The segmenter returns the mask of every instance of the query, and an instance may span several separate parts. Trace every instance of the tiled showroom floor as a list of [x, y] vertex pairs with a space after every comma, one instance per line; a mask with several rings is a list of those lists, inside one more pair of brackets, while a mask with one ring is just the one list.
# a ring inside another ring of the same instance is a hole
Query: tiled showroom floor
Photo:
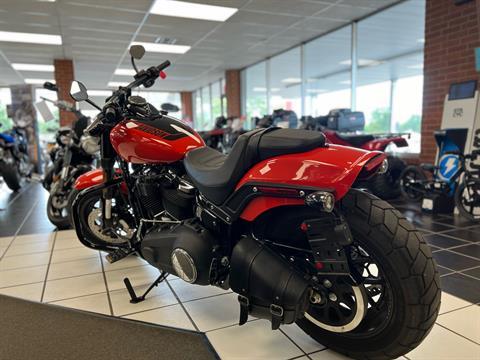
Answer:
[[[239, 309], [236, 297], [233, 293], [215, 288], [190, 285], [174, 277], [159, 286], [144, 302], [134, 305], [129, 303], [129, 297], [121, 280], [127, 275], [139, 291], [157, 276], [158, 272], [140, 259], [133, 256], [114, 264], [106, 263], [103, 254], [83, 247], [78, 241], [73, 231], [55, 231], [46, 218], [45, 211], [46, 193], [39, 184], [30, 184], [19, 194], [12, 194], [0, 185], [0, 293], [53, 304], [149, 322], [206, 332], [207, 336], [222, 359], [256, 359], [260, 358], [277, 359], [345, 359], [339, 355], [314, 342], [294, 325], [282, 326], [280, 331], [271, 331], [268, 321], [252, 319], [242, 327], [237, 326]], [[443, 295], [441, 313], [433, 330], [421, 346], [407, 355], [407, 359], [480, 359], [480, 258], [480, 226], [466, 222], [459, 218], [450, 216], [432, 217], [420, 214], [413, 206], [397, 203], [398, 207], [423, 231], [428, 242], [432, 245], [442, 276]]]

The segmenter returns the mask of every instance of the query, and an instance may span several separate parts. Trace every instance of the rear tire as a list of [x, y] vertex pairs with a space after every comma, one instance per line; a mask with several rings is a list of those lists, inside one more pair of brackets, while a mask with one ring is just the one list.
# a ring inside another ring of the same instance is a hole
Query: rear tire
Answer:
[[21, 187], [21, 179], [20, 175], [16, 166], [12, 165], [2, 162], [0, 162], [0, 175], [2, 175], [5, 182], [9, 188], [13, 191], [18, 191]]
[[[306, 318], [301, 319], [296, 323], [314, 339], [338, 352], [357, 359], [391, 359], [404, 355], [420, 344], [433, 327], [439, 311], [441, 294], [438, 272], [430, 249], [419, 232], [396, 210], [389, 204], [366, 192], [352, 189], [340, 202], [340, 209], [350, 227], [354, 240], [371, 255], [385, 279], [390, 295], [386, 297], [388, 309], [383, 322], [375, 323], [376, 318], [368, 315], [372, 309], [368, 307], [367, 314], [357, 328], [347, 332], [332, 332], [323, 329]], [[367, 322], [367, 317], [377, 328]]]

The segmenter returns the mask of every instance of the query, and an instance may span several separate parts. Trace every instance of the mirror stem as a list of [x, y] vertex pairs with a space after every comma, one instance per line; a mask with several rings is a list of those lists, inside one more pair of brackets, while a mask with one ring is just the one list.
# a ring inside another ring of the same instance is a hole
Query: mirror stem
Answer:
[[138, 73], [138, 69], [135, 63], [135, 60], [133, 56], [131, 56], [131, 63], [133, 67], [136, 72], [137, 73]]
[[99, 106], [89, 99], [84, 100], [89, 104], [94, 107], [100, 111], [102, 111], [102, 107], [101, 109]]

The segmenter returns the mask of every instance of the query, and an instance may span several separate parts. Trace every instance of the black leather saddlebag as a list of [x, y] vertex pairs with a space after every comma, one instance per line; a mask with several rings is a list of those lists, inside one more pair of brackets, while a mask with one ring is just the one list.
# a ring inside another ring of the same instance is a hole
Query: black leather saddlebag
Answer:
[[233, 291], [239, 294], [240, 312], [240, 326], [246, 322], [249, 314], [256, 317], [272, 320], [272, 329], [278, 329], [281, 324], [290, 324], [303, 317], [308, 305], [310, 289], [308, 281], [298, 272], [287, 261], [274, 251], [251, 238], [247, 237], [240, 240], [233, 250], [231, 261], [230, 286]]

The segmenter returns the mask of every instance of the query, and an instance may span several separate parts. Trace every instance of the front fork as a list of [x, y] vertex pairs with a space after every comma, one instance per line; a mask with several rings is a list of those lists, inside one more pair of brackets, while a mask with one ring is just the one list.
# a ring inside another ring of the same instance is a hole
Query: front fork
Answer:
[[[109, 132], [103, 132], [101, 139], [101, 165], [103, 172], [104, 182], [107, 184], [113, 181], [115, 172], [114, 170], [115, 158], [115, 153], [113, 148], [110, 142], [109, 136]], [[112, 207], [113, 191], [113, 187], [108, 186], [102, 190], [102, 216], [103, 220], [102, 222], [103, 230], [112, 229], [113, 227]]]

